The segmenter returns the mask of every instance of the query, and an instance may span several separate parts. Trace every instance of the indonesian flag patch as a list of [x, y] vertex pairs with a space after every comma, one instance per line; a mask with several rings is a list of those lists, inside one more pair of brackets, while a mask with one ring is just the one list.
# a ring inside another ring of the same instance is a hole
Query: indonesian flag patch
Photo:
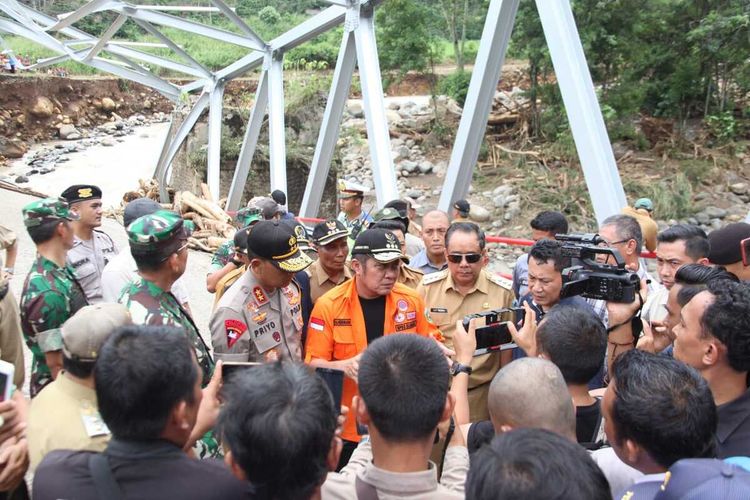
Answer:
[[232, 348], [242, 335], [248, 328], [246, 324], [239, 320], [233, 319], [225, 320], [225, 325], [227, 340], [227, 344], [228, 348]]
[[315, 330], [319, 331], [323, 331], [325, 326], [325, 322], [321, 319], [313, 317], [312, 317], [309, 322], [309, 327], [313, 328]]

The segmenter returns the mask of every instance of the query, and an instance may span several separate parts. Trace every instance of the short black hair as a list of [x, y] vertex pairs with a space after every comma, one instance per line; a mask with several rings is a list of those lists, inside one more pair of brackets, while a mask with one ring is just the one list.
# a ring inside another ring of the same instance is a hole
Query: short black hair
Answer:
[[445, 235], [445, 247], [448, 248], [450, 239], [455, 232], [461, 232], [469, 234], [476, 234], [479, 243], [480, 251], [484, 250], [486, 246], [486, 237], [484, 232], [476, 223], [462, 221], [460, 222], [455, 222], [451, 223]]
[[136, 254], [131, 252], [138, 271], [155, 272], [159, 271], [165, 264], [166, 259], [167, 260], [163, 254], [157, 251], [153, 251], [145, 254], [140, 253]]
[[284, 361], [251, 368], [237, 373], [222, 390], [224, 403], [219, 416], [218, 429], [222, 439], [261, 498], [287, 499], [310, 498], [316, 487], [324, 481], [327, 473], [327, 458], [336, 428], [337, 413], [333, 400], [324, 381], [304, 365]]
[[83, 379], [88, 378], [93, 372], [95, 366], [95, 362], [78, 360], [71, 359], [64, 355], [63, 358], [63, 369], [75, 377]]
[[636, 241], [638, 251], [640, 251], [643, 245], [643, 236], [641, 227], [637, 220], [631, 216], [622, 214], [618, 214], [606, 218], [601, 224], [600, 227], [612, 225], [614, 226], [619, 239], [625, 240], [626, 242], [632, 239]]
[[282, 191], [277, 189], [273, 191], [270, 195], [270, 196], [274, 201], [280, 205], [286, 205], [286, 194]]
[[629, 439], [645, 449], [653, 460], [664, 468], [668, 468], [678, 460], [686, 458], [710, 458], [715, 456], [715, 435], [717, 423], [717, 415], [712, 393], [705, 380], [696, 370], [673, 358], [649, 353], [635, 349], [626, 352], [616, 358], [613, 367], [613, 376], [615, 395], [611, 416], [619, 442]]
[[497, 435], [471, 457], [471, 464], [466, 481], [466, 498], [474, 500], [512, 500], [525, 498], [538, 500], [569, 499], [610, 500], [612, 496], [608, 482], [602, 471], [583, 447], [551, 431], [533, 428], [521, 428]]
[[359, 392], [366, 406], [373, 424], [385, 439], [396, 442], [418, 441], [434, 433], [443, 413], [449, 386], [449, 370], [444, 356], [434, 340], [413, 334], [397, 334], [380, 337], [365, 350], [360, 361], [358, 377]]
[[67, 223], [66, 219], [60, 219], [41, 224], [40, 226], [27, 227], [27, 231], [34, 244], [41, 244], [50, 240], [55, 236], [55, 232], [58, 225]]
[[701, 325], [704, 332], [709, 333], [720, 341], [726, 346], [728, 362], [731, 368], [739, 372], [745, 372], [750, 371], [750, 284], [725, 280], [714, 280], [709, 282], [707, 290], [713, 297], [713, 302], [707, 306], [701, 320]]
[[707, 234], [698, 226], [687, 224], [677, 224], [666, 229], [657, 235], [657, 243], [673, 243], [677, 241], [684, 241], [687, 255], [692, 259], [696, 261], [702, 258], [707, 258], [710, 252], [710, 245]]
[[537, 331], [537, 341], [540, 352], [544, 353], [560, 370], [567, 384], [585, 384], [597, 374], [603, 365], [607, 343], [607, 336], [606, 329], [600, 319], [590, 311], [575, 307], [557, 305], [544, 318]]
[[164, 429], [172, 409], [181, 401], [194, 402], [194, 387], [200, 374], [193, 351], [184, 330], [176, 327], [131, 325], [118, 328], [111, 334], [102, 348], [94, 368], [95, 386], [99, 410], [103, 420], [116, 439], [145, 441], [159, 438]]
[[399, 220], [383, 220], [372, 224], [368, 229], [372, 229], [377, 228], [384, 229], [390, 231], [401, 231], [405, 237], [406, 233], [406, 229], [404, 224]]
[[727, 271], [722, 267], [713, 267], [696, 263], [691, 263], [682, 266], [678, 269], [675, 275], [675, 284], [682, 285], [678, 292], [677, 299], [678, 304], [683, 307], [696, 295], [707, 288], [709, 282], [715, 280], [727, 280], [736, 282], [740, 281], [735, 275]]
[[571, 262], [570, 258], [562, 254], [562, 243], [556, 240], [541, 239], [534, 244], [529, 252], [529, 258], [532, 258], [541, 263], [553, 262], [555, 270], [559, 272], [570, 266]]
[[535, 216], [530, 223], [531, 228], [535, 230], [548, 232], [554, 235], [559, 234], [566, 234], [569, 229], [569, 225], [567, 219], [562, 213], [555, 211], [542, 211]]

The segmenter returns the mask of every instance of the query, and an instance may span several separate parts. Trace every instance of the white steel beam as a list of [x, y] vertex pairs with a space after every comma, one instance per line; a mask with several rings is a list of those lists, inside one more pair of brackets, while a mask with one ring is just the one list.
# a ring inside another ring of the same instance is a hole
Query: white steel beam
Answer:
[[269, 124], [270, 177], [270, 190], [279, 189], [287, 193], [287, 173], [285, 139], [283, 62], [283, 54], [273, 54], [269, 59], [267, 70], [268, 74], [268, 86], [269, 100], [268, 104]]
[[203, 77], [207, 78], [211, 78], [211, 72], [204, 66], [166, 36], [147, 22], [136, 20], [133, 21], [148, 32], [160, 40], [179, 56], [188, 62], [188, 64], [202, 73]]
[[269, 94], [268, 89], [268, 75], [266, 71], [263, 71], [260, 77], [255, 96], [255, 101], [250, 115], [229, 193], [227, 203], [227, 210], [235, 210], [239, 209], [246, 182], [249, 174], [251, 162], [255, 152], [264, 117], [267, 111]]
[[247, 36], [255, 41], [260, 46], [264, 46], [266, 45], [263, 39], [248, 26], [242, 18], [237, 15], [234, 9], [227, 6], [223, 0], [211, 0], [211, 2]]
[[469, 87], [456, 137], [438, 206], [441, 211], [449, 212], [453, 201], [463, 198], [467, 195], [471, 183], [473, 171], [478, 157], [493, 99], [496, 90], [520, 0], [492, 0], [489, 7]]
[[120, 14], [113, 23], [102, 35], [97, 42], [86, 55], [83, 59], [83, 62], [88, 62], [99, 53], [117, 32], [127, 20], [127, 16]]
[[191, 33], [244, 47], [255, 50], [265, 50], [264, 46], [260, 45], [255, 41], [243, 35], [236, 34], [229, 31], [202, 24], [159, 12], [140, 10], [136, 8], [127, 6], [119, 6], [121, 10], [135, 20], [145, 21], [154, 24], [175, 28]]
[[193, 128], [198, 119], [209, 104], [210, 96], [210, 92], [204, 91], [199, 97], [177, 131], [174, 137], [170, 140], [168, 136], [165, 142], [165, 147], [167, 147], [167, 152], [162, 154], [155, 170], [154, 176], [158, 181], [160, 193], [160, 199], [162, 203], [169, 203], [169, 197], [167, 189], [170, 179], [169, 175], [171, 172], [170, 166], [175, 156]]
[[210, 93], [210, 102], [208, 124], [207, 178], [207, 183], [213, 199], [218, 201], [220, 198], [220, 166], [221, 140], [223, 104], [223, 98], [225, 86], [225, 81], [217, 81]]
[[269, 44], [272, 50], [277, 51], [286, 52], [323, 33], [340, 24], [343, 20], [346, 14], [346, 9], [338, 6], [331, 6], [274, 39]]
[[111, 0], [91, 0], [89, 3], [85, 4], [73, 12], [58, 16], [61, 20], [52, 26], [47, 28], [48, 31], [58, 31], [66, 27], [70, 26], [84, 17], [88, 15], [99, 11], [106, 10], [116, 5], [118, 3]]
[[356, 51], [354, 33], [346, 31], [343, 36], [329, 94], [309, 175], [299, 213], [300, 217], [316, 217], [318, 213], [335, 148], [339, 135], [343, 114], [350, 88], [356, 62]]
[[619, 213], [626, 204], [626, 198], [594, 88], [570, 5], [569, 0], [536, 0], [537, 6], [568, 118], [598, 223], [602, 222], [608, 216]]
[[358, 65], [368, 137], [368, 142], [377, 197], [377, 204], [380, 208], [386, 203], [399, 197], [390, 145], [390, 138], [384, 102], [381, 75], [378, 61], [374, 22], [374, 13], [371, 7], [367, 6], [362, 8], [358, 27], [354, 30]]

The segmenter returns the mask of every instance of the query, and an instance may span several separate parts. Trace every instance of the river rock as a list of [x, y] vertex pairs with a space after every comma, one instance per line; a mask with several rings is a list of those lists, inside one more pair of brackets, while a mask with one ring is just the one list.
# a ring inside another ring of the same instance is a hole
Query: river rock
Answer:
[[354, 117], [357, 118], [361, 118], [364, 116], [363, 107], [361, 102], [351, 102], [348, 106], [349, 113]]
[[30, 112], [36, 117], [41, 118], [49, 118], [54, 112], [55, 107], [51, 100], [43, 96], [38, 96]]
[[[71, 124], [63, 124], [59, 129], [58, 133], [60, 138], [64, 140], [74, 140], [80, 138], [80, 132]], [[70, 137], [74, 135], [78, 136], [72, 139], [72, 137]]]
[[17, 177], [16, 176], [15, 183], [19, 184], [21, 183], [25, 183], [29, 182], [29, 181], [28, 177], [22, 175]]
[[103, 140], [99, 143], [103, 146], [107, 147], [111, 147], [115, 145], [115, 141], [113, 138], [109, 137], [106, 137], [102, 139]]
[[708, 206], [704, 211], [711, 219], [722, 219], [727, 216], [728, 212], [724, 209], [712, 206]]
[[427, 161], [423, 161], [423, 162], [419, 164], [419, 172], [423, 174], [430, 174], [433, 170], [433, 165], [431, 162]]
[[739, 182], [741, 183], [735, 183], [730, 185], [729, 188], [731, 192], [737, 195], [743, 195], [747, 193], [748, 189], [748, 185], [745, 183]]
[[423, 194], [421, 190], [416, 189], [412, 189], [406, 192], [406, 194], [409, 198], [416, 199], [420, 198]]
[[108, 97], [104, 97], [101, 101], [101, 107], [103, 111], [110, 112], [114, 110], [115, 110], [116, 106], [115, 102], [110, 98]]
[[415, 173], [418, 169], [418, 164], [412, 161], [408, 160], [404, 160], [399, 165], [401, 169], [406, 171], [410, 174]]
[[486, 209], [476, 204], [471, 204], [469, 218], [477, 222], [485, 222], [489, 221], [491, 217], [491, 213]]
[[8, 139], [0, 136], [0, 156], [3, 156], [8, 159], [14, 159], [21, 158], [28, 150], [28, 145], [24, 142], [18, 139]]
[[705, 225], [709, 223], [710, 221], [710, 217], [704, 212], [700, 212], [694, 215], [694, 217], [698, 224], [702, 224]]

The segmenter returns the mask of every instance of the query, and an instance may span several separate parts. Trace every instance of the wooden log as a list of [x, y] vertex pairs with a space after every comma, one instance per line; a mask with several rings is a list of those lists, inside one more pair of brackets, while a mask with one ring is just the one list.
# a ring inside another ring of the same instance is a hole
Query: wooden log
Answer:
[[231, 221], [231, 217], [214, 203], [207, 200], [202, 200], [189, 191], [184, 191], [182, 194], [182, 202], [187, 204], [197, 212], [204, 216], [220, 221], [229, 222]]
[[201, 183], [200, 187], [203, 198], [208, 201], [213, 202], [213, 198], [209, 189], [208, 185], [205, 183]]
[[206, 227], [203, 218], [199, 215], [193, 212], [189, 212], [184, 214], [183, 213], [183, 217], [188, 220], [192, 220], [199, 229], [199, 230], [203, 230], [207, 228]]
[[498, 125], [513, 124], [519, 119], [520, 115], [516, 113], [502, 113], [500, 114], [490, 114], [488, 121], [488, 125]]
[[175, 193], [173, 201], [173, 208], [178, 214], [182, 214], [183, 212], [183, 208], [181, 202], [181, 192], [179, 191]]
[[212, 247], [216, 247], [217, 248], [222, 245], [227, 241], [227, 240], [228, 239], [215, 236], [211, 236], [207, 238], [208, 245]]
[[212, 252], [211, 248], [201, 241], [201, 240], [191, 237], [189, 238], [188, 239], [188, 243], [192, 248], [200, 250], [207, 252]]

